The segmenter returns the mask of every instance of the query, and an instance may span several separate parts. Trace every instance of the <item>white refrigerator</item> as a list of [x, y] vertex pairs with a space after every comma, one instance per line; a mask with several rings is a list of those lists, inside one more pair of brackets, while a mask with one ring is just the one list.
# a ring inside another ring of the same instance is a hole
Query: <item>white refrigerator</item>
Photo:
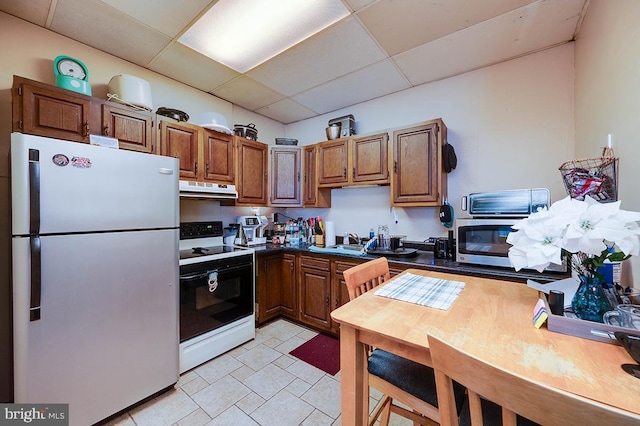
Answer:
[[86, 426], [97, 422], [175, 383], [179, 377], [178, 354], [179, 343], [178, 310], [178, 234], [179, 230], [178, 159], [14, 133], [11, 137], [13, 306], [14, 328], [14, 398], [16, 403], [69, 403], [69, 425]]

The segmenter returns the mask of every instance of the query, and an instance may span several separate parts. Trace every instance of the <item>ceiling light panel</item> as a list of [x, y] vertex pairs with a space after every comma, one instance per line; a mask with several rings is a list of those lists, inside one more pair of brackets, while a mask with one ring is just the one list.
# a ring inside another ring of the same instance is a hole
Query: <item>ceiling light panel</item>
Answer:
[[178, 41], [239, 72], [243, 73], [264, 62], [345, 17], [350, 14], [340, 0], [219, 0], [209, 11], [181, 36]]

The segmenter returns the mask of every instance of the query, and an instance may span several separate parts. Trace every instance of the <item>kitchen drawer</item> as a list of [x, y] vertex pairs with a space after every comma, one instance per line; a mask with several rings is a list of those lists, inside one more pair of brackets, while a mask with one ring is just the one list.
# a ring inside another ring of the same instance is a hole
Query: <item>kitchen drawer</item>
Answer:
[[309, 268], [318, 269], [329, 271], [330, 269], [330, 259], [326, 258], [313, 257], [307, 256], [300, 256], [300, 266]]

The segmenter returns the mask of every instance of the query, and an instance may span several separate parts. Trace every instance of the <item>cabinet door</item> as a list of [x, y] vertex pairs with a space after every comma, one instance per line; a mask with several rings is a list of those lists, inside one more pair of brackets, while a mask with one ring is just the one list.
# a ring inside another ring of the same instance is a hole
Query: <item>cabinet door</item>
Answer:
[[298, 148], [275, 148], [271, 148], [270, 199], [270, 205], [274, 206], [293, 207], [302, 205], [300, 191], [301, 187], [300, 176], [300, 158], [301, 150]]
[[[343, 273], [346, 270], [363, 262], [355, 262], [339, 260], [335, 260], [333, 264], [332, 293], [332, 304], [331, 309], [332, 311], [345, 304], [350, 300], [346, 284], [344, 280]], [[332, 321], [332, 328], [335, 333], [339, 333], [339, 324]]]
[[297, 286], [296, 261], [296, 254], [284, 253], [281, 258], [280, 268], [281, 272], [281, 311], [285, 316], [289, 316], [293, 319], [297, 319], [297, 294], [296, 290]]
[[113, 137], [118, 139], [120, 148], [147, 153], [154, 153], [153, 138], [153, 120], [151, 112], [135, 111], [125, 107], [104, 103], [102, 106], [102, 135]]
[[186, 124], [171, 123], [171, 122], [160, 120], [160, 154], [162, 155], [175, 157], [179, 159], [180, 167], [180, 178], [190, 179], [194, 180], [198, 178], [198, 158], [199, 132], [197, 127]]
[[304, 172], [303, 187], [304, 207], [315, 206], [317, 198], [317, 194], [316, 161], [316, 146], [308, 146], [304, 148]]
[[442, 170], [440, 149], [441, 144], [439, 132], [444, 130], [444, 126], [441, 120], [434, 120], [423, 125], [393, 132], [393, 146], [394, 158], [392, 190], [392, 204], [408, 206], [439, 206], [444, 195], [441, 191], [445, 177]]
[[235, 159], [235, 152], [233, 144], [233, 136], [218, 132], [204, 129], [204, 160], [205, 164], [204, 179], [214, 181], [217, 183], [226, 183], [233, 184], [235, 177], [234, 169]]
[[348, 139], [341, 139], [318, 144], [318, 186], [339, 186], [348, 183], [347, 166], [348, 168]]
[[237, 187], [239, 195], [236, 202], [240, 204], [246, 204], [254, 206], [267, 204], [267, 187], [268, 149], [268, 145], [255, 141], [235, 136], [238, 150]]
[[353, 139], [352, 158], [353, 156], [352, 182], [357, 183], [366, 182], [385, 183], [389, 183], [388, 156], [388, 134], [384, 133], [361, 138]]
[[304, 207], [331, 207], [331, 188], [318, 188], [317, 165], [317, 145], [304, 147], [303, 198]]
[[[82, 95], [77, 95], [73, 92], [53, 87], [50, 89], [42, 87], [32, 86], [28, 84], [20, 84], [14, 94], [14, 104], [22, 106], [19, 112], [20, 119], [14, 121], [14, 131], [41, 136], [80, 142], [89, 142], [91, 116], [91, 101], [89, 97]], [[95, 129], [96, 134], [99, 129]]]
[[330, 261], [327, 259], [322, 259], [305, 256], [301, 256], [299, 295], [300, 320], [308, 325], [325, 330], [331, 331], [331, 320], [330, 315], [331, 309], [330, 302], [331, 282]]
[[276, 255], [274, 256], [257, 256], [256, 276], [257, 300], [258, 304], [258, 322], [261, 323], [277, 316], [280, 314], [282, 299], [282, 255]]

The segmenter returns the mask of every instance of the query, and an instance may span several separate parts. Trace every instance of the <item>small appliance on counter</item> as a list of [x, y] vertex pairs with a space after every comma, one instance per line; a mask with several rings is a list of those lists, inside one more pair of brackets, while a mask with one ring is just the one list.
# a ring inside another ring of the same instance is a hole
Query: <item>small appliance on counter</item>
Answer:
[[264, 235], [264, 231], [268, 224], [268, 220], [266, 216], [237, 216], [236, 223], [241, 225], [246, 238], [246, 244], [249, 246], [263, 244], [267, 244], [267, 239]]
[[339, 125], [341, 130], [338, 138], [346, 137], [350, 136], [355, 135], [355, 120], [353, 115], [351, 114], [344, 116], [340, 117], [329, 120], [328, 125], [330, 127], [334, 125]]
[[[463, 263], [512, 268], [508, 253], [511, 246], [506, 240], [514, 224], [539, 208], [549, 206], [549, 190], [542, 188], [536, 189], [513, 190], [470, 194], [462, 199], [462, 210], [467, 210], [474, 217], [455, 219], [456, 237], [455, 258], [458, 262]], [[549, 272], [567, 272], [567, 266], [551, 264], [545, 271]]]

